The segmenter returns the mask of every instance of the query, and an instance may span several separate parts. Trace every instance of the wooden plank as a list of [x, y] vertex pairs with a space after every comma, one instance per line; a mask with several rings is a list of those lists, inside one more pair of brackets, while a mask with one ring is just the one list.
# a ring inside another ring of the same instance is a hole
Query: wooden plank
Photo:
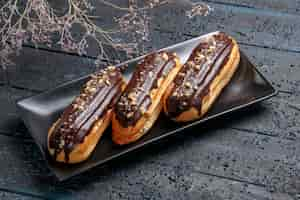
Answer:
[[4, 70], [1, 66], [0, 69], [0, 83], [1, 85], [5, 83], [4, 74]]
[[30, 137], [28, 133], [25, 131], [26, 129], [19, 116], [16, 107], [15, 102], [20, 99], [33, 95], [33, 93], [25, 90], [19, 90], [11, 88], [9, 88], [5, 86], [0, 86], [0, 105], [1, 109], [0, 116], [0, 134], [2, 134], [19, 137]]
[[[150, 15], [152, 19], [150, 27], [150, 32], [156, 29], [196, 36], [218, 30], [225, 31], [238, 39], [241, 43], [286, 50], [300, 52], [300, 39], [298, 36], [300, 33], [300, 16], [287, 13], [269, 11], [243, 6], [238, 6], [224, 2], [237, 0], [226, 0], [222, 1], [214, 0], [208, 0], [210, 6], [215, 9], [208, 17], [197, 17], [190, 19], [186, 17], [186, 10], [190, 8], [180, 1], [168, 4], [152, 11]], [[112, 15], [121, 16], [125, 13], [106, 6], [96, 0], [95, 5], [95, 9], [92, 15], [100, 15], [95, 20], [96, 24], [104, 28], [111, 28], [116, 26]], [[95, 42], [91, 42], [88, 51], [88, 55], [93, 57], [97, 55], [97, 48]], [[265, 4], [266, 0], [257, 2], [245, 0], [242, 1], [259, 6], [266, 6], [273, 3]], [[299, 8], [298, 4], [294, 7], [292, 0], [282, 1], [280, 5], [285, 3], [292, 8]], [[116, 52], [109, 50], [112, 58], [124, 59], [123, 55], [119, 56]], [[114, 38], [121, 38], [126, 41], [124, 34], [117, 33], [112, 36]], [[56, 51], [62, 51], [54, 42], [52, 49]], [[83, 34], [79, 30], [75, 32], [77, 36]], [[57, 4], [57, 8], [63, 8], [64, 5]], [[123, 5], [125, 1], [116, 3]], [[40, 46], [47, 49], [50, 49], [42, 45]], [[150, 41], [148, 45], [151, 45], [151, 39]], [[278, 0], [271, 0], [277, 2]]]
[[[0, 146], [1, 162], [1, 170], [4, 176], [0, 180], [0, 188], [10, 188], [21, 192], [36, 195], [38, 194], [33, 192], [28, 188], [40, 187], [39, 186], [41, 179], [38, 183], [37, 181], [40, 175], [43, 175], [44, 181], [48, 176], [48, 171], [46, 167], [43, 162], [38, 149], [36, 145], [30, 140], [22, 139], [16, 139], [12, 137], [0, 136], [1, 138]], [[45, 188], [46, 181], [44, 185]]]
[[37, 49], [27, 48], [25, 47], [18, 57], [16, 57], [15, 62], [16, 63], [15, 67], [9, 69], [9, 78], [12, 85], [20, 87], [29, 88], [38, 91], [42, 91], [56, 86], [61, 83], [75, 79], [90, 73], [96, 70], [96, 68], [93, 61], [89, 59], [81, 57], [58, 53], [54, 52], [42, 51]]
[[223, 4], [228, 4], [240, 7], [249, 7], [253, 8], [262, 9], [269, 11], [269, 10], [274, 11], [281, 12], [285, 12], [299, 15], [300, 13], [300, 2], [296, 0], [284, 0], [286, 1], [278, 0], [262, 0], [258, 1], [244, 0], [204, 0], [204, 2], [211, 2]]
[[253, 133], [270, 135], [278, 137], [285, 138], [293, 140], [299, 140], [300, 136], [300, 129], [297, 123], [299, 116], [299, 103], [293, 103], [293, 101], [288, 98], [283, 97], [283, 94], [279, 94], [279, 96], [272, 99], [263, 103], [256, 107], [250, 109], [245, 112], [240, 112], [239, 115], [234, 118], [229, 117], [227, 118], [231, 118], [230, 127], [234, 129], [246, 131]]
[[227, 32], [244, 44], [250, 44], [260, 46], [273, 47], [271, 48], [290, 50], [299, 52], [300, 48], [300, 39], [298, 36], [300, 32], [300, 16], [282, 13], [272, 12], [266, 12], [263, 10], [259, 10], [251, 8], [239, 7], [219, 4], [209, 3], [215, 10], [207, 17], [196, 17], [192, 19], [185, 17], [186, 14], [184, 5], [180, 6], [177, 4], [169, 4], [153, 11], [153, 21], [152, 25], [156, 28], [163, 30], [171, 31], [196, 36], [209, 32], [219, 30]]
[[[299, 142], [283, 140], [267, 136], [258, 136], [250, 134], [246, 134], [235, 131], [228, 131], [221, 129], [220, 130], [212, 133], [208, 131], [204, 133], [202, 131], [203, 137], [197, 135], [196, 130], [193, 130], [195, 138], [189, 140], [185, 140], [184, 148], [186, 152], [181, 156], [185, 163], [180, 163], [184, 167], [185, 164], [194, 170], [199, 172], [204, 171], [206, 172], [243, 180], [258, 184], [262, 184], [267, 186], [267, 188], [283, 192], [293, 193], [297, 194], [300, 186], [299, 180], [300, 170], [298, 165], [299, 163]], [[185, 158], [190, 155], [191, 157], [187, 162]], [[202, 133], [198, 130], [198, 134]]]
[[105, 199], [142, 199], [146, 198], [159, 199], [164, 198], [175, 199], [185, 199], [192, 196], [203, 197], [212, 197], [212, 199], [221, 199], [225, 198], [238, 199], [292, 199], [299, 190], [299, 169], [297, 165], [299, 158], [299, 148], [294, 141], [281, 140], [267, 136], [260, 136], [224, 129], [215, 130], [215, 128], [204, 129], [205, 133], [198, 128], [166, 142], [150, 147], [134, 156], [123, 159], [102, 168], [94, 169], [89, 172], [62, 183], [57, 183], [43, 162], [35, 144], [28, 140], [18, 140], [10, 137], [0, 136], [1, 169], [0, 174], [0, 188], [13, 188], [33, 195], [56, 199], [93, 199], [100, 196]]
[[10, 193], [11, 192], [0, 191], [0, 199], [3, 200], [36, 200], [41, 198], [39, 198], [31, 197], [20, 194]]

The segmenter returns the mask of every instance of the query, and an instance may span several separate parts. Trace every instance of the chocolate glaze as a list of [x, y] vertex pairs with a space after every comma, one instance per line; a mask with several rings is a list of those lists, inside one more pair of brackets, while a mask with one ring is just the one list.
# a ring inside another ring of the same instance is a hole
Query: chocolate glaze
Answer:
[[174, 59], [175, 55], [169, 53], [163, 52], [157, 52], [159, 53], [154, 53], [147, 56], [145, 58], [142, 62], [137, 65], [137, 68], [133, 75], [120, 99], [117, 104], [115, 109], [116, 115], [117, 120], [121, 123], [122, 126], [127, 127], [135, 124], [148, 109], [152, 103], [152, 100], [150, 96], [150, 93], [153, 89], [158, 88], [158, 81], [159, 79], [168, 75], [172, 68], [174, 68], [176, 64]]
[[85, 84], [81, 90], [80, 95], [74, 99], [70, 106], [67, 107], [60, 119], [54, 128], [54, 130], [49, 139], [49, 147], [55, 151], [54, 155], [55, 159], [62, 150], [65, 154], [65, 161], [69, 162], [69, 155], [77, 144], [82, 143], [95, 123], [97, 119], [101, 118], [106, 112], [109, 109], [117, 102], [122, 90], [122, 75], [118, 68], [113, 67], [109, 67], [96, 74], [92, 75], [91, 79]]
[[218, 34], [206, 39], [205, 41], [201, 41], [199, 45], [194, 49], [186, 64], [182, 68], [176, 77], [174, 81], [174, 86], [167, 100], [166, 104], [169, 116], [176, 117], [183, 112], [191, 108], [191, 107], [195, 107], [201, 112], [202, 103], [203, 97], [207, 95], [209, 91], [209, 87], [212, 82], [218, 74], [222, 68], [227, 62], [233, 46], [232, 40], [224, 33], [220, 33]]

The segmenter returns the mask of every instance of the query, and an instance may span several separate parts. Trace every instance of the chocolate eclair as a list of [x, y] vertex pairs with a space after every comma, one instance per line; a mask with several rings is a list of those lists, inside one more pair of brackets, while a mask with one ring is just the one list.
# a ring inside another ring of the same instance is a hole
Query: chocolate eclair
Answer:
[[136, 141], [146, 133], [152, 126], [158, 117], [162, 109], [162, 97], [170, 83], [172, 82], [181, 67], [178, 57], [174, 54], [162, 51], [150, 54], [144, 58], [144, 60], [137, 65], [137, 68], [127, 86], [124, 92], [117, 103], [113, 114], [112, 125], [113, 132], [112, 134], [112, 138], [114, 142], [121, 145], [130, 143]]
[[113, 108], [125, 86], [125, 82], [119, 69], [111, 66], [94, 74], [93, 74], [89, 80], [82, 88], [79, 95], [73, 101], [64, 111], [60, 118], [53, 124], [48, 133], [48, 149], [51, 156], [58, 162], [71, 163], [77, 163], [86, 160], [92, 152], [111, 120]]
[[222, 32], [217, 33], [201, 39], [199, 44], [193, 51], [187, 61], [181, 69], [172, 83], [168, 88], [163, 98], [164, 112], [172, 119], [178, 122], [183, 122], [195, 120], [200, 118], [207, 112], [221, 92], [224, 87], [228, 84], [238, 66], [240, 58], [239, 48], [237, 43], [234, 39]]

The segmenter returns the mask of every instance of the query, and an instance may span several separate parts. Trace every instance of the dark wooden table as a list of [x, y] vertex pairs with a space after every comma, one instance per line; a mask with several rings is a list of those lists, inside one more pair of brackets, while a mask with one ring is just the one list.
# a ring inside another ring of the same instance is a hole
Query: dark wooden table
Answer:
[[279, 91], [278, 96], [246, 110], [213, 122], [208, 127], [197, 127], [169, 140], [137, 153], [132, 157], [124, 158], [120, 162], [112, 163], [104, 167], [99, 167], [65, 182], [59, 183], [47, 168], [38, 150], [17, 113], [14, 101], [43, 91], [66, 81], [71, 80], [94, 71], [93, 60], [64, 53], [54, 49], [36, 49], [26, 46], [16, 61], [16, 66], [8, 68], [9, 81], [5, 78], [3, 70], [0, 74], [0, 199], [153, 199], [210, 199], [214, 200], [233, 199], [261, 200], [272, 199], [281, 200], [300, 199], [300, 45], [300, 1], [296, 0], [207, 0], [214, 10], [209, 17], [199, 17], [189, 20], [184, 17], [184, 9], [170, 5], [158, 10], [152, 15], [159, 15], [154, 21], [151, 27], [151, 42], [146, 44], [147, 50], [156, 49], [212, 31], [219, 30], [225, 31], [233, 36], [239, 41], [241, 48], [258, 67], [261, 72], [272, 81]]

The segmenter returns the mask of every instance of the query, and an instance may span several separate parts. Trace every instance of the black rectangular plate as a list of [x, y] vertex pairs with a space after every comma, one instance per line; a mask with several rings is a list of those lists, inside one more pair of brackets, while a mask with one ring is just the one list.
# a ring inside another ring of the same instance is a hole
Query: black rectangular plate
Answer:
[[[82, 163], [74, 165], [64, 165], [53, 162], [49, 157], [47, 149], [47, 133], [49, 128], [62, 112], [66, 106], [70, 104], [73, 99], [78, 93], [81, 86], [88, 78], [87, 76], [67, 83], [58, 87], [38, 95], [19, 101], [18, 104], [21, 116], [33, 138], [39, 147], [49, 166], [59, 180], [65, 180], [73, 176], [83, 172], [98, 165], [102, 164], [126, 154], [144, 146], [179, 132], [185, 129], [202, 123], [208, 120], [219, 116], [248, 106], [266, 99], [276, 94], [276, 90], [272, 86], [262, 75], [249, 61], [245, 55], [241, 52], [241, 60], [238, 69], [230, 82], [223, 91], [206, 116], [202, 119], [191, 123], [179, 124], [172, 122], [162, 114], [150, 131], [138, 141], [132, 144], [120, 147], [112, 143], [110, 134], [111, 130], [110, 127], [101, 139], [96, 148], [89, 159]], [[176, 52], [183, 64], [186, 61], [193, 48], [197, 46], [199, 41], [204, 35], [163, 49], [166, 50]], [[125, 71], [125, 77], [128, 80], [134, 70], [136, 62], [143, 58], [144, 56], [125, 62], [128, 66]]]

